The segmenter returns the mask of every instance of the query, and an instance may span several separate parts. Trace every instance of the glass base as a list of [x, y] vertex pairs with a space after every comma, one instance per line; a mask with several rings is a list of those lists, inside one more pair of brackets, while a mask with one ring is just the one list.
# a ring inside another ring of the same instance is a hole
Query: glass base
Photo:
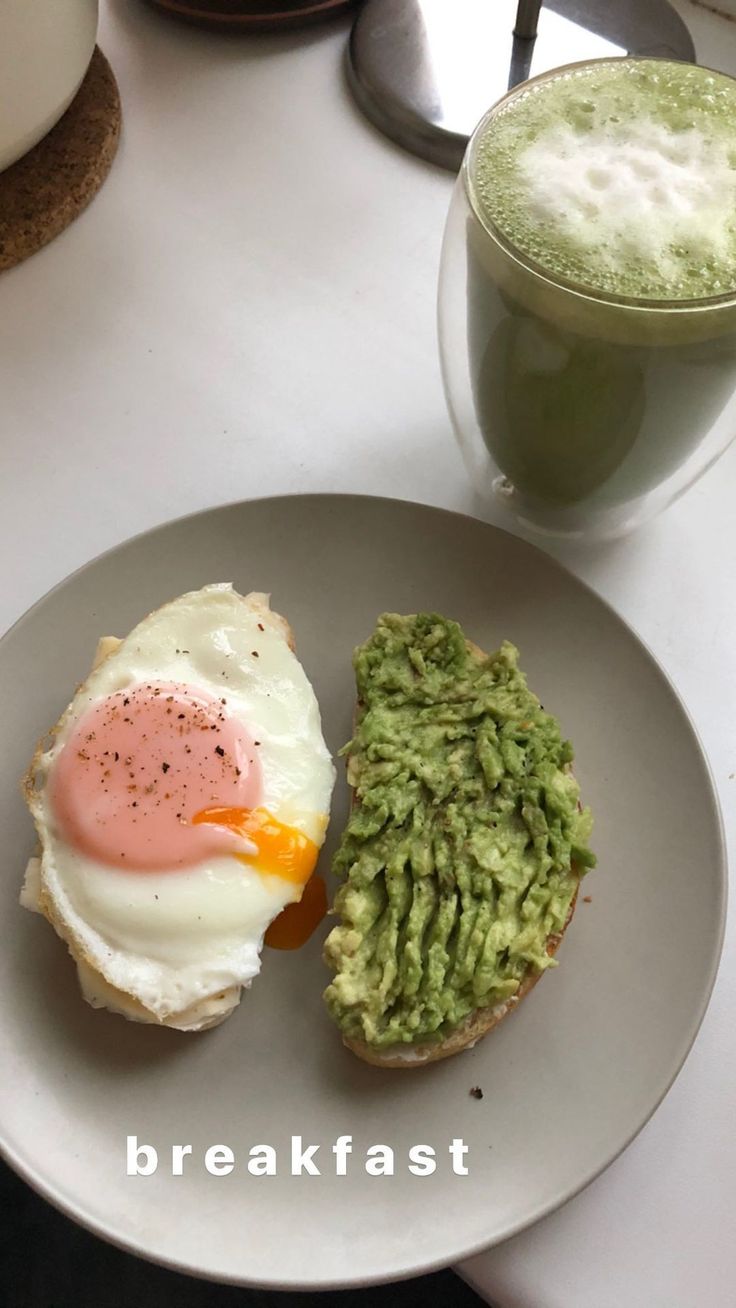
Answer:
[[596, 542], [616, 539], [633, 531], [652, 515], [644, 497], [640, 501], [599, 510], [581, 505], [553, 505], [530, 501], [503, 474], [498, 474], [491, 480], [489, 499], [515, 518], [520, 525], [537, 537], [575, 542]]

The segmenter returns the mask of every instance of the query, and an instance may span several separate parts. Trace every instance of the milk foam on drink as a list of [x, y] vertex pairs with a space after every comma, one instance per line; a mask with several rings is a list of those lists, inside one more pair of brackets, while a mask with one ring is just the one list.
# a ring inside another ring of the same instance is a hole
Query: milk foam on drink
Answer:
[[[645, 511], [637, 506], [654, 493], [671, 497], [722, 440], [717, 432], [736, 393], [736, 79], [693, 65], [657, 59], [622, 58], [569, 66], [520, 85], [492, 109], [476, 130], [463, 165], [455, 211], [464, 213], [467, 376], [472, 417], [488, 456], [483, 473], [525, 521], [546, 530], [577, 534], [594, 522], [617, 524]], [[451, 412], [458, 412], [458, 395], [452, 395]]]
[[486, 218], [515, 248], [553, 276], [608, 295], [650, 300], [690, 300], [724, 295], [736, 289], [736, 82], [726, 76], [688, 64], [656, 60], [609, 60], [567, 69], [516, 94], [490, 118], [476, 145], [473, 170], [476, 196]]

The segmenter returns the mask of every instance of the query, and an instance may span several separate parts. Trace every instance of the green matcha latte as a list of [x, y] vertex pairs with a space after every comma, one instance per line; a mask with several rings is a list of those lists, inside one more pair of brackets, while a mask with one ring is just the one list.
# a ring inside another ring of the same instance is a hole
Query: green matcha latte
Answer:
[[692, 65], [649, 59], [615, 59], [568, 67], [523, 85], [496, 106], [477, 129], [461, 175], [467, 203], [468, 354], [475, 415], [492, 460], [537, 521], [570, 525], [645, 496], [672, 476], [690, 458], [736, 388], [736, 234], [736, 80]]

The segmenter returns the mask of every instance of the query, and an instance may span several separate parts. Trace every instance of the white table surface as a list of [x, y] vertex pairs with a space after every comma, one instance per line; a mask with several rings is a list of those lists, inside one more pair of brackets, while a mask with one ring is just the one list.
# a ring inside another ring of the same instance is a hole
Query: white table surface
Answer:
[[[354, 108], [341, 76], [347, 24], [274, 38], [231, 40], [171, 23], [133, 0], [103, 0], [100, 40], [116, 71], [124, 102], [124, 133], [114, 171], [88, 211], [50, 247], [0, 279], [0, 552], [4, 562], [0, 630], [71, 570], [132, 534], [183, 513], [234, 499], [303, 490], [359, 491], [398, 496], [479, 514], [445, 415], [435, 341], [435, 284], [451, 177], [399, 150], [374, 131]], [[461, 1268], [473, 1285], [501, 1308], [714, 1308], [736, 1302], [736, 1129], [736, 940], [732, 921], [711, 1006], [687, 1065], [654, 1119], [611, 1169], [555, 1216]], [[736, 445], [686, 498], [634, 538], [586, 552], [555, 548], [557, 555], [609, 600], [653, 648], [686, 699], [709, 754], [731, 838], [736, 790]], [[736, 26], [678, 0], [704, 63], [736, 71]]]

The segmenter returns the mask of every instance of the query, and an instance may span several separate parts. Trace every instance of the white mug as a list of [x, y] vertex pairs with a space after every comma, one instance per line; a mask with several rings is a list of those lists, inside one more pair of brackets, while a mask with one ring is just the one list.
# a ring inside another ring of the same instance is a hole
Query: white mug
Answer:
[[72, 101], [86, 72], [95, 46], [98, 15], [98, 0], [0, 0], [0, 170], [4, 169], [27, 152], [54, 126]]

